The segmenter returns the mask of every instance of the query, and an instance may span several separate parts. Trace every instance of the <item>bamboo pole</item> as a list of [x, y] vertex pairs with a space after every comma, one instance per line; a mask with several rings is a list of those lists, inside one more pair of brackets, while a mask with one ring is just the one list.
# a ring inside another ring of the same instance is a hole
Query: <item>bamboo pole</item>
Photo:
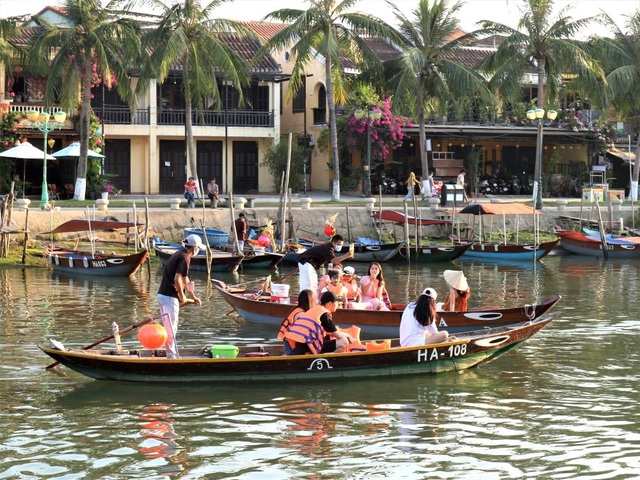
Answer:
[[410, 246], [409, 241], [409, 235], [408, 212], [408, 206], [406, 202], [404, 204], [404, 238], [406, 247], [407, 255], [407, 259], [411, 258]]
[[27, 246], [29, 239], [29, 210], [27, 207], [25, 215], [25, 223], [24, 240], [23, 245], [22, 260], [22, 264], [26, 264], [26, 254]]
[[383, 209], [382, 202], [382, 190], [383, 189], [379, 188], [379, 211], [378, 228], [377, 226], [378, 234], [378, 241], [382, 241], [381, 235], [382, 225], [382, 207]]
[[232, 190], [228, 190], [228, 194], [230, 206], [230, 210], [232, 229], [234, 237], [234, 243], [235, 248], [239, 253], [239, 255], [244, 256], [244, 253], [240, 250], [240, 246], [238, 240], [238, 234], [235, 222], [235, 216]]
[[292, 134], [290, 131], [288, 138], [288, 146], [287, 163], [285, 171], [284, 191], [284, 195], [283, 212], [281, 226], [281, 245], [284, 249], [285, 241], [286, 237], [285, 236], [287, 209], [287, 205], [289, 186], [290, 167], [291, 163], [292, 147]]
[[603, 251], [603, 256], [605, 259], [608, 258], [608, 248], [604, 228], [603, 222], [600, 209], [599, 203], [597, 197], [596, 198], [594, 203], [595, 205], [598, 217], [598, 224], [601, 240]]
[[351, 230], [350, 225], [349, 208], [347, 205], [345, 208], [346, 212], [347, 230], [347, 243], [351, 243]]

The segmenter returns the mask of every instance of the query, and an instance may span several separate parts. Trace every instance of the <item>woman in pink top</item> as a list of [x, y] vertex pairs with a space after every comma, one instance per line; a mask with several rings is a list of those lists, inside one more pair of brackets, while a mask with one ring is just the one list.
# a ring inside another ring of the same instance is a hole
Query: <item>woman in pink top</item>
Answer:
[[388, 310], [383, 301], [383, 294], [385, 291], [385, 281], [384, 281], [382, 269], [379, 263], [375, 262], [370, 265], [368, 272], [368, 275], [362, 277], [360, 282], [362, 297], [362, 301], [371, 305], [370, 309], [377, 310]]

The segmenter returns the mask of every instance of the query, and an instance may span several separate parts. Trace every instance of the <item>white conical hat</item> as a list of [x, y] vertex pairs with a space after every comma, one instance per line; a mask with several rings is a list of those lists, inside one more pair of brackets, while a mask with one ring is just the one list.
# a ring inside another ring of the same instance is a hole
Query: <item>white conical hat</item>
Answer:
[[448, 285], [457, 290], [465, 291], [469, 288], [467, 280], [465, 276], [462, 271], [449, 270], [445, 270], [443, 274], [444, 278]]

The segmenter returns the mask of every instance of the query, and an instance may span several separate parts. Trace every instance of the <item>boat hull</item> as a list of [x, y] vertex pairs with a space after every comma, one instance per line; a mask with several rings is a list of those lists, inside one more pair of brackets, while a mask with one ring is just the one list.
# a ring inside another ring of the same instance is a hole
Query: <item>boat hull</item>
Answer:
[[[552, 321], [556, 314], [551, 314], [528, 322], [471, 333], [448, 342], [431, 346], [411, 347], [404, 348], [396, 346], [386, 350], [317, 355], [283, 356], [281, 344], [255, 347], [240, 347], [240, 356], [236, 358], [207, 358], [207, 348], [193, 349], [181, 349], [181, 359], [166, 359], [163, 350], [137, 350], [118, 353], [106, 350], [82, 350], [64, 351], [39, 345], [42, 351], [57, 361], [69, 368], [94, 379], [152, 383], [198, 383], [267, 382], [300, 380], [321, 382], [341, 379], [433, 374], [465, 370], [492, 359], [510, 350], [532, 336]], [[262, 356], [244, 356], [248, 353], [266, 355]]]
[[123, 255], [115, 254], [94, 254], [76, 250], [56, 248], [53, 249], [49, 248], [46, 253], [49, 262], [55, 272], [70, 275], [97, 276], [129, 276], [135, 273], [148, 257], [147, 249], [136, 253]]
[[[469, 248], [470, 248], [471, 243], [456, 245], [448, 246], [437, 246], [419, 247], [417, 255], [414, 248], [412, 248], [410, 253], [411, 259], [421, 263], [428, 263], [449, 262], [454, 260], [464, 254]], [[407, 255], [407, 247], [403, 246], [400, 251], [400, 255], [395, 258], [400, 258]]]
[[553, 248], [558, 244], [558, 239], [547, 242], [544, 242], [537, 245], [531, 244], [510, 244], [484, 243], [474, 242], [469, 249], [464, 252], [461, 257], [479, 260], [492, 261], [513, 261], [515, 262], [540, 260], [550, 253]]
[[[446, 330], [452, 334], [474, 330], [481, 328], [499, 326], [534, 319], [546, 313], [561, 299], [558, 295], [543, 300], [539, 303], [504, 309], [480, 309], [463, 312], [438, 312], [440, 319], [438, 328]], [[233, 292], [223, 286], [221, 282], [214, 280], [213, 285], [240, 316], [249, 322], [267, 325], [276, 330], [294, 307], [290, 304], [272, 303], [265, 301], [254, 300], [245, 295], [245, 291]], [[397, 336], [404, 305], [394, 305], [394, 309], [387, 311], [355, 310], [339, 309], [331, 315], [335, 323], [340, 327], [347, 328], [352, 325], [360, 326], [362, 333], [370, 338], [374, 336]]]
[[[243, 259], [242, 256], [225, 253], [213, 253], [211, 259], [211, 271], [220, 272], [236, 272]], [[164, 266], [169, 259], [180, 247], [167, 245], [168, 244], [154, 243], [154, 250], [156, 255]], [[205, 252], [200, 252], [199, 254], [191, 258], [190, 265], [190, 269], [194, 271], [207, 271], [207, 258]]]
[[[599, 257], [605, 257], [605, 251], [602, 242], [599, 240], [589, 238], [585, 235], [579, 232], [569, 231], [556, 231], [560, 241], [561, 246], [566, 250], [574, 254]], [[613, 243], [607, 242], [606, 258], [617, 259], [631, 259], [640, 258], [640, 244], [636, 243]]]
[[[216, 229], [204, 228], [207, 242], [210, 246], [217, 245], [225, 245], [229, 243], [229, 233], [221, 230]], [[203, 228], [185, 228], [183, 232], [184, 234], [184, 238], [192, 234], [198, 235], [205, 244], [205, 239], [203, 233]]]
[[[404, 241], [400, 242], [392, 243], [387, 243], [379, 245], [353, 244], [354, 257], [348, 261], [352, 262], [358, 262], [369, 263], [376, 262], [381, 263], [389, 261], [397, 255], [404, 244]], [[298, 243], [304, 247], [309, 248], [313, 246], [314, 242], [299, 239]], [[351, 244], [346, 244], [342, 247], [344, 251], [351, 247]]]

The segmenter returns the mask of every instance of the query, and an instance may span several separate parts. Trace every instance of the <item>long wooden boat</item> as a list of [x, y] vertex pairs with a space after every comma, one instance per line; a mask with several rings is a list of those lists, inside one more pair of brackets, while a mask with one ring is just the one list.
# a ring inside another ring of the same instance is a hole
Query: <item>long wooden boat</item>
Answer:
[[[575, 254], [599, 257], [604, 257], [605, 253], [604, 246], [599, 234], [587, 235], [576, 231], [555, 229], [555, 232], [559, 239], [561, 246], [566, 250]], [[608, 235], [605, 237], [606, 249], [606, 257], [613, 259], [621, 259], [640, 258], [640, 237], [620, 237], [616, 238]]]
[[102, 253], [70, 249], [59, 246], [50, 246], [45, 249], [45, 254], [48, 258], [49, 263], [55, 272], [75, 275], [79, 274], [83, 275], [100, 276], [129, 276], [135, 273], [149, 256], [147, 250], [142, 250], [136, 253], [128, 254]]
[[[44, 249], [44, 254], [55, 272], [73, 275], [94, 276], [129, 276], [135, 273], [149, 256], [146, 249], [133, 253], [112, 253], [98, 252], [92, 247], [91, 251], [51, 244]], [[120, 229], [135, 229], [141, 225], [128, 222], [102, 221], [91, 221], [78, 219], [65, 222], [54, 229], [48, 234], [55, 235], [70, 233], [89, 232], [91, 238], [93, 232], [102, 231], [116, 231]]]
[[185, 238], [192, 234], [199, 235], [204, 244], [205, 242], [205, 237], [210, 246], [219, 245], [225, 245], [229, 243], [229, 232], [211, 228], [204, 228], [205, 234], [204, 236], [202, 228], [191, 227], [189, 228], [184, 228], [183, 233]]
[[[504, 325], [533, 319], [547, 312], [559, 302], [561, 296], [554, 296], [537, 303], [502, 309], [475, 309], [464, 312], [438, 312], [441, 319], [437, 327], [446, 330], [453, 334], [485, 327]], [[287, 317], [294, 305], [271, 302], [270, 296], [263, 295], [256, 299], [256, 291], [229, 288], [221, 281], [214, 279], [212, 281], [214, 287], [237, 313], [247, 321], [271, 326], [276, 331], [283, 319]], [[340, 327], [347, 328], [352, 325], [360, 326], [363, 334], [370, 338], [374, 336], [397, 336], [402, 314], [406, 305], [402, 304], [393, 304], [390, 311], [381, 311], [338, 309], [332, 316], [335, 323]]]
[[431, 218], [416, 218], [412, 216], [405, 216], [404, 213], [391, 210], [383, 210], [380, 212], [376, 212], [372, 214], [372, 219], [379, 220], [400, 224], [405, 224], [405, 219], [408, 224], [413, 225], [417, 224], [421, 226], [443, 225], [452, 223], [451, 220]]
[[[363, 262], [369, 263], [374, 262], [378, 262], [380, 263], [389, 261], [397, 255], [404, 244], [404, 240], [400, 242], [375, 244], [355, 243], [354, 246], [354, 257], [348, 261]], [[304, 247], [309, 248], [319, 243], [310, 239], [298, 238], [297, 242]], [[345, 243], [342, 250], [345, 251], [352, 246]]]
[[68, 350], [58, 343], [59, 348], [37, 345], [42, 351], [61, 364], [79, 373], [97, 380], [107, 380], [154, 383], [160, 382], [191, 383], [271, 382], [278, 381], [327, 381], [348, 378], [361, 378], [443, 373], [461, 371], [489, 361], [509, 351], [531, 337], [551, 322], [558, 314], [550, 314], [528, 321], [461, 334], [444, 343], [417, 347], [400, 347], [397, 339], [393, 340], [389, 349], [334, 354], [284, 356], [282, 345], [239, 346], [239, 356], [234, 358], [211, 358], [209, 346], [180, 349], [180, 358], [167, 360], [164, 350], [150, 350], [146, 349], [117, 351], [111, 350]]
[[[285, 254], [281, 253], [266, 251], [261, 253], [257, 253], [244, 249], [244, 257], [241, 264], [241, 269], [250, 268], [260, 268], [264, 269], [269, 268], [275, 268], [281, 264], [285, 258]], [[220, 251], [228, 253], [232, 253], [234, 251], [234, 247], [230, 245], [218, 245], [213, 247], [213, 251]]]
[[473, 242], [469, 248], [462, 254], [462, 258], [469, 258], [482, 261], [503, 261], [508, 262], [537, 261], [543, 258], [550, 253], [553, 248], [558, 244], [558, 238], [550, 241], [536, 244], [521, 244], [490, 242]]
[[[211, 264], [211, 271], [220, 272], [235, 272], [243, 260], [242, 256], [224, 252], [212, 249]], [[156, 254], [164, 266], [171, 256], [182, 248], [182, 246], [159, 240], [154, 240], [153, 247]], [[195, 256], [191, 258], [190, 266], [191, 270], [198, 271], [207, 271], [207, 259], [206, 252], [201, 251]]]
[[[410, 258], [420, 263], [428, 263], [449, 262], [454, 260], [462, 255], [470, 248], [473, 243], [470, 242], [444, 246], [423, 246], [418, 248], [417, 255], [415, 251], [415, 247], [411, 247]], [[400, 254], [396, 259], [407, 255], [408, 248], [405, 244], [399, 252]]]

